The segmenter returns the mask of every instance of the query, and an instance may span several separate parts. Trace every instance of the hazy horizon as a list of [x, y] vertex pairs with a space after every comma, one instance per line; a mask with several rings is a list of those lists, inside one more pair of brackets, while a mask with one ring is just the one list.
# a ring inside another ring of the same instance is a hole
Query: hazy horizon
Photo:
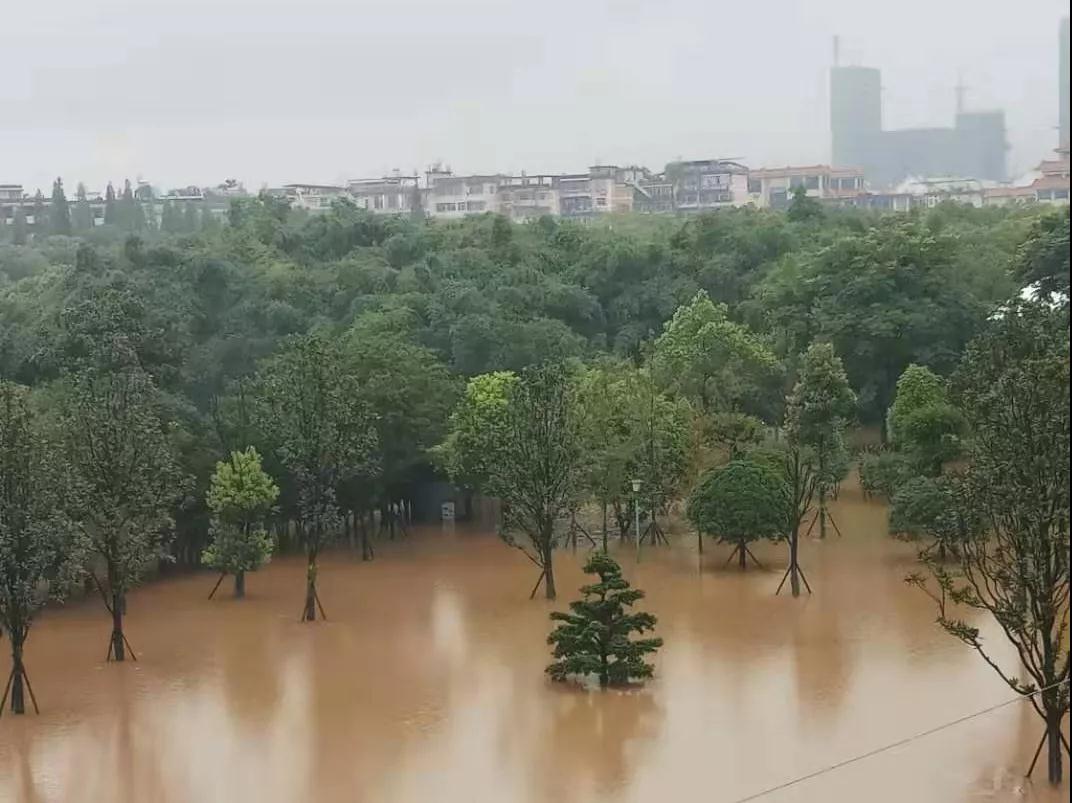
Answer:
[[1010, 177], [1048, 157], [1056, 143], [1059, 21], [1068, 13], [1068, 0], [1028, 0], [1015, 9], [995, 0], [862, 4], [848, 0], [789, 0], [727, 5], [701, 0], [550, 2], [541, 3], [487, 0], [374, 2], [226, 0], [55, 0], [47, 5], [10, 7], [0, 17], [0, 47], [6, 56], [6, 80], [0, 83], [0, 183], [14, 182], [46, 192], [54, 176], [102, 190], [107, 180], [142, 177], [160, 186], [209, 185], [233, 176], [253, 188], [292, 181], [325, 182], [417, 169], [440, 159], [461, 172], [562, 172], [582, 170], [598, 161], [660, 168], [674, 158], [736, 157], [753, 167], [829, 161], [827, 86], [834, 34], [841, 36], [842, 63], [866, 64], [883, 70], [885, 128], [952, 125], [957, 78], [968, 86], [967, 108], [1003, 108], [1007, 114]]

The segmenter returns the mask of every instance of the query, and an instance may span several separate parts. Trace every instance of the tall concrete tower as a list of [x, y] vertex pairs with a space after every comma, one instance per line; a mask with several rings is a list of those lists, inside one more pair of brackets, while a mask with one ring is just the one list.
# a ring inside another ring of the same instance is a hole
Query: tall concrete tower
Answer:
[[831, 154], [832, 164], [837, 166], [866, 168], [874, 163], [882, 132], [881, 83], [881, 72], [875, 68], [835, 65], [830, 72], [830, 104]]
[[1070, 124], [1069, 119], [1070, 101], [1069, 88], [1070, 74], [1069, 17], [1062, 18], [1060, 31], [1059, 84], [1059, 145], [1063, 148], [1069, 147], [1070, 137]]

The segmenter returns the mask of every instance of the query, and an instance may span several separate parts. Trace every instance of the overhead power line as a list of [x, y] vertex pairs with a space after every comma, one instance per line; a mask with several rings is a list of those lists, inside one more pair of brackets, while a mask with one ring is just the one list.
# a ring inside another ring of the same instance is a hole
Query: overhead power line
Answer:
[[943, 723], [926, 730], [843, 760], [744, 797], [736, 799], [732, 803], [747, 803], [834, 771], [863, 760], [923, 738], [978, 717], [1068, 683], [1068, 678], [1027, 694], [1019, 695], [991, 706]]

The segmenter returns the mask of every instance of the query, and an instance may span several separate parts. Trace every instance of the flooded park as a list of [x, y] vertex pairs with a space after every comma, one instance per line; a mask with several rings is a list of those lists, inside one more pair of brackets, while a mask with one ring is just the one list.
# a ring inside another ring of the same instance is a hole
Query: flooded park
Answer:
[[[918, 735], [1010, 699], [1012, 693], [972, 651], [937, 628], [931, 601], [902, 581], [915, 566], [914, 547], [887, 537], [885, 506], [848, 486], [832, 508], [844, 536], [804, 542], [801, 558], [815, 594], [798, 598], [773, 594], [785, 565], [785, 546], [766, 543], [754, 551], [765, 568], [722, 567], [729, 549], [707, 542], [700, 556], [693, 535], [671, 536], [671, 546], [645, 548], [637, 561], [632, 544], [611, 544], [629, 580], [648, 593], [642, 606], [659, 616], [657, 632], [664, 640], [653, 681], [638, 690], [591, 691], [553, 684], [546, 679], [548, 613], [576, 596], [585, 549], [557, 553], [558, 604], [526, 598], [535, 578], [532, 565], [490, 532], [459, 526], [424, 527], [395, 542], [382, 542], [371, 564], [341, 548], [324, 559], [319, 583], [328, 621], [299, 624], [305, 568], [300, 557], [281, 557], [247, 580], [247, 599], [207, 598], [215, 576], [204, 573], [147, 583], [130, 595], [128, 634], [138, 662], [105, 663], [109, 619], [97, 600], [83, 600], [43, 613], [28, 643], [26, 663], [42, 713], [0, 719], [0, 801], [300, 801], [856, 801], [1067, 801], [1068, 781], [1057, 789], [1022, 777], [1041, 732], [1041, 721], [1020, 701], [914, 739]], [[984, 634], [999, 643], [993, 626], [979, 618]]]

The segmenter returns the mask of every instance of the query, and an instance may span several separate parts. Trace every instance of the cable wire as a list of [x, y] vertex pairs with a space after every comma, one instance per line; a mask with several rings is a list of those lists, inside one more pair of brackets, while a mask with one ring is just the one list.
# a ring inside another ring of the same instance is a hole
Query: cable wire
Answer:
[[736, 799], [732, 803], [747, 803], [793, 786], [909, 743], [1018, 702], [1066, 684], [1070, 681], [1066, 679], [1026, 694], [1019, 695], [986, 708], [960, 717], [907, 737], [835, 763], [744, 797]]

